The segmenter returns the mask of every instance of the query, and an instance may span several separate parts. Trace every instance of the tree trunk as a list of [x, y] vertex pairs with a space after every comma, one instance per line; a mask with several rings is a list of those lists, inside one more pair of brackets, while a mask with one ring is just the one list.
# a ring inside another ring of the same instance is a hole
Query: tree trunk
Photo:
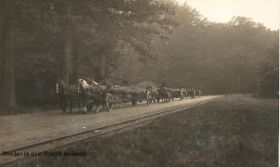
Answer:
[[64, 53], [62, 59], [62, 72], [61, 76], [62, 80], [63, 80], [67, 83], [70, 83], [70, 79], [72, 71], [72, 38], [70, 34], [68, 33], [66, 33], [70, 35], [65, 35], [65, 44]]
[[62, 56], [62, 63], [61, 61], [62, 69], [61, 78], [67, 83], [68, 83], [69, 85], [72, 72], [72, 41], [73, 43], [72, 37], [70, 21], [71, 20], [70, 7], [66, 6], [66, 15], [64, 19], [65, 19], [64, 28], [65, 26], [64, 34], [64, 38], [65, 42], [64, 49], [64, 53]]
[[13, 28], [11, 28], [9, 34], [8, 51], [7, 49], [8, 56], [6, 60], [7, 60], [6, 72], [6, 76], [4, 77], [7, 82], [4, 83], [8, 84], [4, 86], [6, 89], [7, 93], [7, 97], [6, 97], [8, 101], [7, 102], [10, 111], [11, 111], [15, 110], [17, 106], [16, 104], [15, 89], [15, 46], [14, 48], [15, 42], [15, 29]]
[[104, 80], [106, 76], [106, 62], [107, 58], [106, 60], [106, 55], [101, 55], [99, 59], [99, 78], [100, 80]]
[[73, 82], [77, 81], [79, 73], [79, 68], [80, 62], [77, 49], [77, 43], [75, 37], [73, 37], [74, 41], [73, 39], [73, 46], [72, 53], [73, 57], [72, 62], [72, 71], [71, 80], [69, 80]]
[[241, 93], [241, 76], [239, 72], [238, 76], [237, 81], [238, 79], [238, 93]]
[[3, 41], [4, 36], [3, 35], [4, 33], [3, 28], [4, 23], [3, 19], [4, 19], [3, 13], [4, 15], [3, 11], [4, 9], [3, 4], [0, 8], [0, 81], [3, 81], [1, 82], [0, 83], [0, 97], [2, 93], [1, 94], [1, 90], [4, 79], [3, 77], [4, 69], [5, 62], [3, 54], [4, 53], [3, 51], [4, 39]]
[[13, 1], [4, 1], [3, 3], [5, 7], [5, 11], [1, 11], [6, 13], [6, 14], [3, 19], [2, 30], [2, 62], [3, 60], [2, 74], [3, 82], [1, 86], [1, 105], [3, 109], [9, 112], [13, 111], [17, 108], [15, 92], [15, 48], [16, 43], [15, 16], [15, 12], [13, 4]]

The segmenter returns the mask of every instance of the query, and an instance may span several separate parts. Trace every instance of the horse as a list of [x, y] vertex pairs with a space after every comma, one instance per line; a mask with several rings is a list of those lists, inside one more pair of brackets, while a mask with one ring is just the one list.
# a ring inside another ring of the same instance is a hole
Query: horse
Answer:
[[146, 86], [146, 98], [147, 104], [149, 104], [153, 102], [152, 88], [153, 87], [148, 86], [147, 88]]
[[73, 105], [75, 101], [78, 101], [77, 97], [76, 86], [65, 83], [62, 79], [58, 79], [56, 83], [56, 90], [57, 100], [64, 114], [66, 112], [68, 107], [69, 107], [69, 111], [71, 114], [73, 107]]
[[158, 92], [157, 88], [153, 87], [151, 88], [152, 100], [155, 104], [157, 100], [157, 97], [159, 96], [159, 92]]
[[186, 96], [187, 98], [187, 90], [183, 88], [182, 89], [182, 98], [183, 100]]
[[160, 87], [162, 88], [158, 88], [158, 91], [159, 95], [157, 100], [158, 100], [159, 103], [160, 99], [162, 99], [162, 102], [168, 102], [166, 101], [170, 102], [171, 98], [172, 98], [171, 89], [166, 87]]
[[95, 113], [98, 113], [100, 109], [101, 104], [104, 110], [105, 109], [107, 92], [107, 87], [105, 88], [100, 85], [96, 82], [92, 80], [91, 81], [87, 81], [83, 79], [78, 79], [78, 88], [77, 86], [78, 92], [83, 102], [83, 106], [85, 106], [88, 111], [92, 110], [93, 106], [94, 103], [96, 107], [96, 109]]
[[198, 96], [201, 97], [202, 93], [201, 94], [201, 90], [198, 90]]
[[150, 86], [146, 88], [147, 103], [150, 104], [151, 103], [155, 103], [158, 95], [158, 92], [156, 88]]
[[190, 98], [194, 98], [195, 96], [195, 89], [191, 88], [190, 87], [187, 91], [187, 93]]
[[195, 95], [201, 97], [201, 91], [199, 90], [195, 90]]

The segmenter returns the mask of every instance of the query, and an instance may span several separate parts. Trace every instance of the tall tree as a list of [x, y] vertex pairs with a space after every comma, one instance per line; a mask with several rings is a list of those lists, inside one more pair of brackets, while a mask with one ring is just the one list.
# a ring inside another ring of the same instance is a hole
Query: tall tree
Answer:
[[9, 112], [13, 111], [17, 108], [15, 92], [15, 60], [16, 32], [15, 23], [16, 25], [16, 5], [13, 1], [5, 0], [4, 0], [0, 3], [2, 3], [2, 22], [1, 35], [2, 55], [2, 68], [1, 70], [3, 82], [1, 86], [1, 97], [0, 102], [3, 109]]
[[258, 92], [261, 96], [268, 97], [279, 97], [279, 39], [276, 39], [268, 49], [265, 55], [261, 60], [258, 73], [259, 75], [259, 92]]
[[64, 32], [64, 53], [62, 56], [62, 60], [61, 64], [62, 68], [61, 78], [67, 83], [70, 83], [70, 78], [72, 74], [73, 66], [72, 62], [73, 56], [72, 52], [73, 50], [73, 40], [71, 20], [72, 14], [71, 16], [72, 9], [72, 5], [71, 1], [65, 1], [64, 4], [64, 12], [65, 12], [63, 17], [64, 19], [64, 26], [63, 24]]

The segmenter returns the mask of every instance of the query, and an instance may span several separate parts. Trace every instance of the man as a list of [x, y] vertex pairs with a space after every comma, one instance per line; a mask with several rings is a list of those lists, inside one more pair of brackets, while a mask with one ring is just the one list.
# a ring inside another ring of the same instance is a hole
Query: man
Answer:
[[163, 87], [161, 88], [167, 87], [167, 79], [165, 77], [162, 81], [161, 87]]

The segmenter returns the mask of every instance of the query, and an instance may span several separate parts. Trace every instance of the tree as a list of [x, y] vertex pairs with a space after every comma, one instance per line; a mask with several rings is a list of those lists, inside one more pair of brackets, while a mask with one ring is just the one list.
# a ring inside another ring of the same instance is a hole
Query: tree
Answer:
[[[16, 107], [16, 95], [24, 104], [37, 102], [39, 96], [49, 97], [53, 88], [55, 77], [64, 79], [67, 82], [74, 81], [79, 75], [90, 76], [95, 75], [101, 78], [106, 78], [110, 72], [110, 68], [114, 66], [114, 62], [120, 55], [119, 48], [121, 43], [127, 43], [143, 55], [142, 60], [150, 56], [151, 49], [148, 44], [151, 35], [157, 34], [154, 24], [161, 25], [162, 28], [167, 28], [169, 16], [172, 12], [172, 5], [167, 0], [165, 4], [158, 1], [148, 0], [141, 1], [111, 0], [106, 1], [86, 0], [82, 3], [78, 0], [72, 0], [68, 1], [62, 0], [31, 0], [25, 1], [15, 0], [10, 2], [5, 0], [1, 4], [2, 11], [0, 25], [1, 35], [0, 58], [1, 66], [1, 78], [3, 82], [1, 84], [2, 98], [1, 105], [11, 109]], [[143, 12], [146, 7], [147, 12]], [[17, 33], [15, 41], [15, 33]]]
[[1, 29], [1, 49], [2, 63], [1, 74], [3, 81], [2, 79], [1, 90], [1, 95], [0, 101], [1, 99], [1, 105], [2, 109], [7, 111], [10, 112], [14, 111], [17, 107], [16, 101], [15, 90], [15, 56], [16, 34], [16, 30], [15, 26], [16, 22], [16, 7], [14, 1], [10, 1], [6, 0], [2, 2], [2, 15], [3, 13], [1, 20], [2, 20]]
[[[154, 53], [158, 55], [156, 64], [142, 65], [135, 60], [139, 56], [132, 52], [134, 59], [127, 64], [133, 64], [133, 70], [127, 70], [126, 75], [132, 82], [140, 82], [143, 78], [151, 80], [156, 83], [161, 80], [163, 76], [167, 76], [169, 82], [169, 86], [175, 88], [180, 87], [201, 89], [203, 93], [216, 94], [223, 94], [226, 88], [229, 93], [251, 93], [256, 91], [257, 87], [257, 66], [265, 51], [269, 43], [278, 33], [269, 30], [260, 24], [254, 22], [248, 18], [234, 19], [228, 23], [213, 23], [206, 20], [193, 9], [187, 6], [176, 8], [175, 20], [180, 23], [177, 27], [173, 29], [172, 33], [161, 33], [162, 38], [154, 38], [152, 41], [152, 46]], [[133, 71], [137, 72], [131, 75]], [[227, 61], [225, 64], [225, 58]]]
[[261, 61], [259, 65], [259, 92], [258, 92], [260, 96], [269, 97], [279, 97], [279, 39], [276, 39], [268, 49], [265, 55]]

